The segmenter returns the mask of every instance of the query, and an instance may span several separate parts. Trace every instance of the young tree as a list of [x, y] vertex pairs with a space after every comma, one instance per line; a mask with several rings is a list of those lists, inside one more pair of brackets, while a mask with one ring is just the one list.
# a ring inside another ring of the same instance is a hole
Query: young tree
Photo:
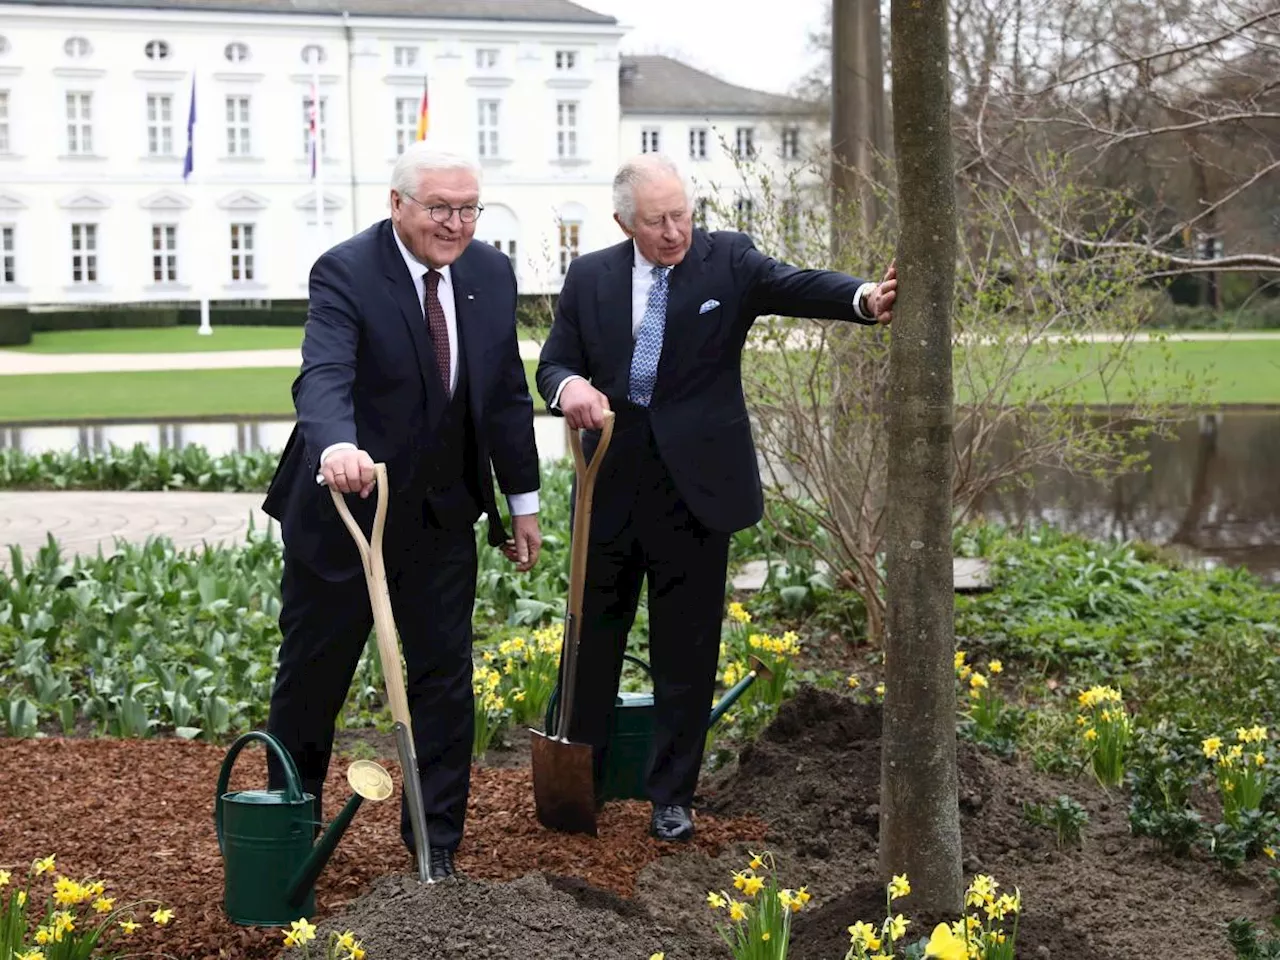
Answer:
[[888, 402], [886, 694], [882, 738], [880, 861], [882, 874], [908, 874], [917, 911], [960, 913], [963, 890], [958, 794], [952, 553], [951, 549], [953, 408], [951, 315], [957, 260], [957, 218], [950, 116], [948, 16], [945, 1], [893, 0], [891, 9], [892, 99], [899, 202], [898, 270], [901, 286], [892, 332]]

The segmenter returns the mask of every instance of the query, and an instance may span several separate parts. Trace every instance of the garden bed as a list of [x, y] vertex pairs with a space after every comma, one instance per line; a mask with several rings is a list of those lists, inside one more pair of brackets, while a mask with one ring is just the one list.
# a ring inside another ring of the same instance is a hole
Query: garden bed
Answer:
[[[363, 940], [368, 960], [429, 960], [449, 957], [632, 960], [663, 950], [669, 960], [728, 956], [715, 936], [706, 892], [731, 888], [731, 873], [745, 866], [746, 850], [772, 850], [785, 886], [806, 885], [814, 900], [795, 918], [793, 960], [842, 960], [851, 922], [883, 920], [883, 895], [875, 885], [880, 713], [878, 706], [805, 687], [731, 767], [705, 781], [696, 843], [690, 848], [660, 844], [646, 837], [647, 805], [611, 803], [602, 816], [600, 840], [551, 834], [537, 826], [526, 766], [477, 767], [467, 837], [458, 859], [468, 883], [423, 887], [407, 876], [413, 865], [398, 836], [397, 803], [364, 804], [317, 886], [321, 929], [351, 929]], [[1023, 902], [1017, 957], [1107, 960], [1163, 955], [1190, 944], [1202, 960], [1232, 957], [1222, 926], [1236, 915], [1265, 921], [1271, 911], [1257, 862], [1230, 880], [1203, 857], [1166, 858], [1149, 842], [1129, 835], [1125, 798], [1081, 781], [1061, 782], [961, 743], [961, 797], [966, 879], [988, 872], [1006, 889], [1020, 888]], [[35, 857], [55, 854], [59, 873], [103, 877], [118, 897], [154, 896], [175, 910], [174, 922], [163, 928], [143, 925], [146, 946], [180, 958], [266, 958], [279, 952], [281, 931], [235, 928], [221, 914], [222, 869], [212, 826], [212, 792], [223, 751], [215, 746], [178, 740], [55, 739], [0, 741], [0, 866], [20, 870]], [[1052, 831], [1028, 823], [1023, 804], [1046, 803], [1067, 792], [1089, 811], [1081, 843], [1058, 848]], [[327, 817], [350, 795], [336, 762], [326, 791]], [[911, 936], [927, 935], [932, 918], [915, 918], [910, 895], [894, 906], [912, 919]], [[247, 784], [262, 776], [255, 764], [241, 761], [236, 778]]]

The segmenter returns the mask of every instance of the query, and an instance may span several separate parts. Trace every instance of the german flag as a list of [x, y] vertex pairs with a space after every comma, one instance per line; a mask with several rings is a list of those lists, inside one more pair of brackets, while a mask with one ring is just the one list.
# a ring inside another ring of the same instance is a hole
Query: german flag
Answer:
[[427, 79], [424, 75], [424, 87], [420, 107], [416, 135], [416, 140], [420, 141], [426, 139], [428, 128], [428, 92]]

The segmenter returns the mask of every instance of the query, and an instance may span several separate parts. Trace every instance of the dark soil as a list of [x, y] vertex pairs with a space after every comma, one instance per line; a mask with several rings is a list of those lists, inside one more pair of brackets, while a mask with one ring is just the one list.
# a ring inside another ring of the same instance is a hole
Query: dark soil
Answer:
[[[880, 709], [805, 687], [731, 767], [704, 781], [695, 843], [687, 848], [647, 838], [647, 804], [611, 803], [602, 815], [600, 839], [549, 834], [534, 818], [530, 774], [515, 745], [492, 766], [476, 767], [467, 835], [457, 861], [469, 880], [423, 887], [408, 876], [412, 864], [399, 839], [396, 803], [365, 803], [317, 885], [320, 929], [351, 929], [364, 942], [369, 960], [429, 960], [435, 958], [642, 960], [661, 950], [670, 959], [721, 960], [729, 955], [715, 932], [706, 891], [726, 889], [753, 851], [771, 850], [786, 886], [807, 885], [814, 899], [795, 920], [790, 960], [840, 960], [846, 953], [850, 923], [884, 919], [877, 861]], [[1230, 880], [1203, 858], [1170, 859], [1128, 833], [1125, 796], [1106, 794], [1090, 781], [1058, 781], [960, 744], [961, 807], [966, 879], [990, 872], [1005, 890], [1020, 887], [1025, 911], [1018, 934], [1018, 960], [1139, 960], [1167, 956], [1231, 960], [1222, 927], [1232, 917], [1269, 918], [1269, 894], [1257, 863]], [[278, 955], [281, 930], [236, 928], [222, 915], [222, 865], [212, 830], [212, 792], [223, 748], [171, 740], [53, 739], [0, 742], [0, 867], [21, 872], [33, 857], [56, 853], [60, 872], [76, 877], [103, 876], [120, 897], [153, 896], [176, 908], [176, 919], [165, 929], [145, 925], [139, 946], [182, 958], [266, 958]], [[1057, 849], [1052, 832], [1026, 823], [1023, 804], [1051, 802], [1066, 792], [1090, 814], [1079, 849]], [[326, 791], [327, 819], [350, 794], [337, 762]], [[909, 896], [894, 905], [912, 920], [911, 937], [926, 936], [937, 918], [915, 915]], [[386, 756], [385, 744], [372, 736], [351, 739], [352, 750]], [[260, 783], [261, 773], [246, 756], [233, 787]], [[393, 753], [383, 764], [399, 780]]]

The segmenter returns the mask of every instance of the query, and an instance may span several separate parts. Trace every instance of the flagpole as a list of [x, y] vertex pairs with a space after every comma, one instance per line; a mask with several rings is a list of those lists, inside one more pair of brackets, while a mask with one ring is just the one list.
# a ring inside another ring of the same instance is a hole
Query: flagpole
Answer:
[[316, 256], [317, 260], [326, 250], [325, 240], [326, 234], [324, 221], [325, 211], [323, 184], [323, 137], [322, 133], [323, 117], [321, 110], [320, 57], [320, 48], [317, 44], [311, 55], [312, 81], [311, 129], [312, 133], [312, 174], [315, 197], [316, 225]]
[[[191, 257], [196, 269], [196, 280], [193, 284], [200, 298], [200, 324], [198, 330], [199, 335], [209, 335], [213, 333], [210, 321], [210, 306], [207, 283], [203, 278], [207, 277], [207, 270], [201, 269], [203, 244], [197, 241], [196, 248], [198, 255]], [[193, 66], [187, 130], [188, 136], [187, 150], [184, 160], [183, 179], [188, 182], [195, 172], [194, 163], [194, 131], [197, 118], [196, 107], [196, 71]], [[192, 219], [197, 221], [196, 229], [192, 230], [194, 237], [201, 237], [197, 214]], [[192, 207], [199, 212], [200, 202], [195, 202]], [[190, 251], [194, 248], [189, 243], [186, 248]]]

